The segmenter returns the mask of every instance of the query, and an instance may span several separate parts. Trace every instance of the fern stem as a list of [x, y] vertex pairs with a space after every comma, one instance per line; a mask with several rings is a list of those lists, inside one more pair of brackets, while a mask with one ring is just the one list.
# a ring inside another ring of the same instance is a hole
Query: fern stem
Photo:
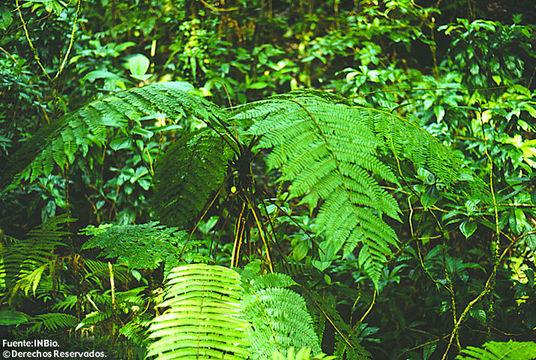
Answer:
[[243, 217], [246, 202], [242, 202], [242, 207], [238, 218], [236, 223], [235, 232], [235, 236], [231, 258], [231, 267], [235, 267], [238, 266], [238, 258], [240, 250], [243, 233], [245, 227], [245, 223]]
[[370, 305], [366, 311], [360, 319], [358, 323], [358, 324], [362, 324], [365, 319], [371, 311], [373, 307], [375, 304], [376, 297], [377, 293], [377, 291], [378, 290], [374, 289], [373, 296], [373, 298]]
[[270, 256], [270, 252], [265, 236], [263, 229], [264, 231], [264, 226], [262, 226], [256, 211], [257, 210], [253, 205], [246, 192], [244, 194], [250, 209], [253, 214], [259, 233], [259, 235], [261, 238], [263, 242], [263, 244], [266, 250], [266, 253], [268, 265], [271, 273], [273, 273], [273, 266], [272, 261]]
[[[489, 163], [490, 168], [489, 181], [490, 190], [492, 198], [495, 220], [495, 240], [491, 242], [491, 252], [494, 260], [494, 264], [491, 277], [490, 292], [494, 291], [497, 270], [499, 262], [500, 231], [499, 224], [499, 219], [497, 203], [494, 189], [493, 178], [493, 174], [494, 166], [493, 161], [487, 149], [487, 139], [484, 127], [484, 121], [481, 119], [482, 134], [484, 142], [484, 152]], [[494, 304], [495, 300], [493, 294], [489, 298], [489, 304], [486, 319], [488, 341], [491, 336], [491, 327], [493, 322], [494, 312]]]

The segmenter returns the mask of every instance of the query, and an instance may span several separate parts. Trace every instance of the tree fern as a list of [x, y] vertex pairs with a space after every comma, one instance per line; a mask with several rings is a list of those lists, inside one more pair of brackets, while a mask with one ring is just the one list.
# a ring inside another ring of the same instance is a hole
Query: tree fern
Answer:
[[180, 266], [172, 270], [168, 277], [167, 287], [164, 301], [160, 306], [164, 308], [169, 307], [167, 311], [153, 320], [149, 330], [151, 339], [156, 340], [148, 347], [148, 356], [157, 356], [157, 359], [246, 359], [248, 353], [244, 334], [248, 325], [241, 314], [240, 303], [242, 291], [238, 274], [232, 270], [222, 267], [197, 264]]
[[485, 360], [532, 360], [536, 359], [536, 342], [518, 342], [510, 341], [508, 342], [489, 342], [484, 344], [482, 348], [479, 348], [470, 346], [463, 350], [455, 359], [468, 360], [472, 359]]
[[427, 168], [448, 185], [456, 181], [460, 173], [460, 167], [454, 156], [431, 136], [419, 127], [392, 114], [372, 109], [350, 107], [332, 96], [316, 92], [296, 92], [247, 105], [234, 114], [232, 121], [253, 121], [248, 133], [260, 137], [259, 148], [272, 150], [267, 159], [268, 167], [281, 169], [280, 181], [291, 181], [290, 193], [291, 197], [303, 197], [302, 201], [314, 207], [320, 203], [317, 219], [317, 231], [324, 233], [335, 253], [344, 247], [343, 256], [350, 254], [360, 244], [359, 262], [377, 286], [383, 265], [391, 254], [391, 247], [397, 247], [397, 235], [384, 219], [384, 215], [399, 221], [399, 208], [395, 199], [380, 186], [382, 182], [398, 184], [397, 169], [381, 159], [388, 150], [396, 160], [405, 158], [420, 166]]

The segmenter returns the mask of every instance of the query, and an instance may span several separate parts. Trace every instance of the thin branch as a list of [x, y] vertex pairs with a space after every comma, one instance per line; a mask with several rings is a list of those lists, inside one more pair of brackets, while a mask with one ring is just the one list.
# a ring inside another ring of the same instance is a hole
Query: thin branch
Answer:
[[61, 64], [56, 74], [52, 80], [56, 80], [59, 76], [63, 70], [65, 65], [68, 58], [74, 42], [74, 37], [79, 16], [81, 0], [77, 0], [77, 7], [74, 21], [73, 26], [71, 33], [71, 37], [67, 51]]
[[44, 67], [40, 60], [40, 58], [34, 45], [29, 35], [29, 34], [26, 23], [22, 15], [20, 7], [19, 0], [16, 0], [16, 8], [23, 27], [26, 39], [33, 53], [35, 59], [41, 69], [43, 73], [52, 84], [54, 82], [47, 72]]

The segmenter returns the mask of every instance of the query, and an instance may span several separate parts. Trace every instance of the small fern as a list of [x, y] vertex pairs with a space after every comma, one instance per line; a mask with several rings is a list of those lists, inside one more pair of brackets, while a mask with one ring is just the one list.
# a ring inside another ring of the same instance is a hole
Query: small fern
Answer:
[[473, 359], [478, 360], [532, 360], [536, 359], [536, 342], [518, 342], [510, 341], [508, 342], [487, 342], [480, 348], [470, 346], [463, 350], [456, 358], [462, 360], [469, 360]]
[[132, 268], [143, 269], [155, 269], [165, 260], [170, 267], [176, 265], [177, 260], [177, 256], [179, 252], [178, 245], [180, 241], [187, 234], [183, 231], [180, 231], [176, 228], [170, 228], [160, 225], [156, 222], [149, 222], [149, 223], [137, 225], [102, 225], [97, 228], [90, 226], [83, 230], [82, 233], [88, 235], [94, 235], [82, 247], [82, 249], [88, 249], [97, 247], [103, 249], [102, 253], [105, 258], [117, 258], [118, 263], [123, 263]]
[[66, 223], [74, 221], [65, 215], [52, 218], [43, 224], [29, 231], [27, 235], [26, 239], [13, 241], [0, 249], [0, 255], [2, 259], [0, 263], [0, 270], [3, 274], [6, 287], [10, 290], [12, 296], [20, 289], [28, 293], [29, 289], [35, 291], [41, 280], [46, 273], [51, 260], [55, 257], [54, 252], [57, 248], [64, 247], [63, 237], [69, 234], [61, 229]]

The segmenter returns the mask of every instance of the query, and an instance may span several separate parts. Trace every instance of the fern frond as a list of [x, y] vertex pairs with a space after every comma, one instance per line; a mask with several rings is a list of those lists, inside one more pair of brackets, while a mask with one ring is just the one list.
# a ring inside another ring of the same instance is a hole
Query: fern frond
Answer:
[[184, 135], [173, 144], [157, 162], [155, 174], [155, 192], [154, 199], [155, 209], [164, 223], [187, 226], [201, 212], [211, 193], [216, 191], [225, 178], [227, 166], [233, 155], [232, 149], [216, 132], [207, 128]]
[[74, 316], [69, 314], [61, 313], [48, 313], [34, 316], [30, 321], [30, 322], [34, 323], [30, 330], [30, 331], [35, 332], [40, 332], [44, 330], [55, 331], [59, 328], [64, 328], [66, 327], [73, 328], [78, 324], [78, 319]]
[[252, 327], [248, 329], [250, 347], [250, 355], [252, 359], [268, 359], [274, 352], [293, 347], [307, 347], [312, 348], [314, 354], [321, 352], [318, 339], [312, 325], [312, 319], [308, 312], [304, 299], [297, 293], [289, 289], [281, 288], [266, 288], [247, 295], [244, 300], [244, 314], [251, 321]]
[[[274, 113], [257, 120], [248, 131], [254, 135], [262, 135], [259, 148], [274, 148], [266, 161], [271, 168], [281, 168], [283, 174], [281, 180], [291, 181], [290, 193], [292, 197], [303, 197], [303, 202], [316, 206], [318, 202], [322, 200], [317, 219], [317, 230], [325, 233], [326, 237], [337, 250], [343, 248], [345, 257], [361, 243], [371, 261], [362, 263], [370, 278], [377, 284], [383, 264], [391, 253], [390, 246], [397, 243], [396, 233], [381, 219], [384, 213], [395, 219], [399, 219], [399, 207], [393, 197], [380, 187], [380, 181], [398, 183], [397, 178], [389, 167], [381, 162], [377, 154], [382, 143], [375, 132], [357, 116], [355, 110], [341, 104], [335, 104], [320, 97], [299, 94], [295, 97], [275, 98], [273, 105], [269, 100], [259, 104], [259, 108], [267, 111], [275, 107]], [[251, 108], [252, 113], [256, 114], [257, 109]], [[250, 116], [242, 113], [235, 116]]]
[[248, 325], [241, 315], [240, 300], [242, 296], [242, 290], [238, 274], [232, 270], [219, 266], [212, 266], [201, 264], [179, 266], [171, 271], [168, 277], [164, 302], [160, 306], [169, 308], [164, 314], [157, 317], [151, 322], [149, 338], [155, 340], [148, 348], [148, 356], [156, 356], [158, 360], [167, 359], [219, 358], [232, 359], [246, 359], [248, 354], [244, 334]]
[[102, 249], [102, 255], [106, 258], [117, 258], [118, 263], [123, 263], [132, 268], [143, 269], [155, 269], [164, 261], [170, 261], [172, 265], [178, 253], [178, 243], [187, 233], [183, 231], [180, 231], [176, 228], [169, 228], [158, 224], [158, 222], [150, 222], [145, 224], [129, 225], [102, 225], [97, 228], [91, 226], [81, 231], [83, 234], [95, 235], [82, 245], [82, 249], [88, 249], [98, 247]]
[[6, 179], [13, 179], [14, 185], [23, 178], [33, 180], [41, 174], [47, 175], [51, 173], [56, 164], [62, 168], [67, 164], [73, 162], [76, 154], [85, 155], [91, 146], [95, 145], [100, 146], [106, 143], [108, 133], [108, 129], [112, 128], [129, 133], [135, 126], [141, 127], [141, 120], [156, 115], [165, 116], [172, 119], [196, 119], [210, 124], [215, 127], [220, 127], [225, 114], [219, 108], [209, 101], [188, 93], [183, 83], [177, 82], [169, 82], [148, 85], [140, 88], [135, 88], [124, 91], [90, 102], [79, 110], [62, 117], [43, 128], [37, 133], [14, 154], [5, 168], [7, 174]]
[[328, 356], [324, 354], [318, 354], [311, 358], [311, 348], [302, 348], [296, 352], [292, 346], [285, 355], [277, 350], [272, 356], [272, 360], [334, 360], [337, 358], [334, 356]]
[[483, 360], [533, 360], [536, 358], [536, 342], [518, 342], [510, 341], [508, 342], [487, 342], [480, 348], [470, 346], [463, 350], [461, 352], [455, 359], [468, 360], [474, 359]]
[[69, 233], [61, 229], [65, 223], [75, 221], [65, 215], [52, 218], [43, 224], [29, 231], [26, 239], [14, 241], [4, 246], [0, 249], [0, 254], [2, 261], [0, 264], [0, 270], [5, 276], [5, 281], [7, 288], [11, 290], [13, 294], [19, 289], [22, 288], [27, 291], [32, 288], [34, 292], [41, 279], [49, 261], [54, 257], [53, 250], [66, 245], [61, 239]]
[[342, 249], [345, 257], [360, 245], [360, 264], [377, 287], [383, 266], [392, 252], [391, 248], [397, 246], [397, 235], [384, 219], [384, 215], [399, 221], [400, 210], [395, 199], [380, 186], [384, 182], [398, 184], [398, 167], [383, 160], [388, 152], [399, 161], [406, 159], [431, 171], [447, 185], [458, 180], [461, 167], [452, 153], [421, 128], [393, 114], [373, 109], [350, 107], [334, 95], [304, 91], [287, 94], [247, 105], [236, 112], [230, 121], [241, 121], [254, 120], [248, 131], [250, 135], [262, 136], [257, 147], [272, 150], [266, 161], [270, 168], [281, 168], [281, 181], [291, 181], [290, 194], [293, 198], [302, 197], [302, 202], [315, 207], [320, 204], [316, 221], [318, 233], [323, 232], [335, 253]]
[[30, 316], [22, 312], [17, 311], [8, 309], [0, 309], [0, 326], [14, 326], [22, 324], [28, 322], [30, 318]]

